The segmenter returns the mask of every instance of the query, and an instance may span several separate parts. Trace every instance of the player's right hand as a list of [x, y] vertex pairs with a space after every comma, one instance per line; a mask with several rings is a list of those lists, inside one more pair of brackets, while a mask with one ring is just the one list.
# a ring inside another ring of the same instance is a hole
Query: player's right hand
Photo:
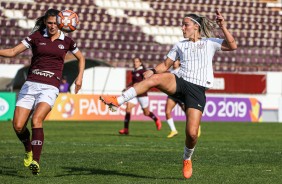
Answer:
[[216, 10], [216, 22], [221, 29], [222, 27], [226, 26], [225, 23], [225, 21], [222, 15], [219, 11], [220, 10]]

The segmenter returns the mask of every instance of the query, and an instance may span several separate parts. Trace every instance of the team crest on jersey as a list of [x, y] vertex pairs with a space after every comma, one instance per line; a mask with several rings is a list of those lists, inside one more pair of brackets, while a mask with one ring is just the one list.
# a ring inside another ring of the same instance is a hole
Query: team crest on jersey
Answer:
[[61, 44], [59, 45], [58, 46], [59, 49], [64, 49], [64, 45]]
[[203, 49], [205, 47], [205, 43], [199, 43], [197, 46], [198, 49]]

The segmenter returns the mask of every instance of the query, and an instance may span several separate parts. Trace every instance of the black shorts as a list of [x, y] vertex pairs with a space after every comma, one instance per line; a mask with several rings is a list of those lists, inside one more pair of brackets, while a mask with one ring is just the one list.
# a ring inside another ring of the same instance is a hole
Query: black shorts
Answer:
[[185, 103], [183, 101], [173, 96], [169, 95], [168, 95], [167, 99], [168, 98], [172, 100], [179, 105], [181, 106]]
[[186, 81], [182, 78], [175, 76], [176, 82], [176, 93], [172, 95], [169, 95], [175, 98], [180, 100], [180, 101], [184, 102], [185, 106], [185, 109], [192, 108], [194, 108], [199, 110], [203, 113], [206, 102], [206, 97], [205, 93], [206, 89], [205, 87], [194, 84]]

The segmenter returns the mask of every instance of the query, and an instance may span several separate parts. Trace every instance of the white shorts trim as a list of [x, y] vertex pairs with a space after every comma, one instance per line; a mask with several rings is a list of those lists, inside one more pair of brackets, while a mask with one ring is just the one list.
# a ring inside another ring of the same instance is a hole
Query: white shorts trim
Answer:
[[26, 81], [22, 87], [18, 95], [16, 106], [18, 106], [26, 108], [32, 110], [36, 107], [38, 103], [43, 102], [45, 102], [49, 104], [51, 108], [53, 107], [57, 97], [59, 93], [59, 89], [54, 86], [46, 84], [36, 82]]

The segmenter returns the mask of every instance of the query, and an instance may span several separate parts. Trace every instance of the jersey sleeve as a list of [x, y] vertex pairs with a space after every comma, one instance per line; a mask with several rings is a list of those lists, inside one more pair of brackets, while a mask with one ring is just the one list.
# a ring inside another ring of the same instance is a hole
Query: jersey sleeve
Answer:
[[71, 41], [69, 51], [71, 51], [74, 55], [77, 51], [78, 52], [79, 49], [77, 47], [76, 41], [75, 43], [71, 38]]
[[36, 33], [36, 32], [28, 36], [21, 41], [27, 48], [32, 48], [33, 44], [34, 46], [36, 35], [35, 36]]
[[210, 40], [212, 44], [214, 49], [216, 50], [214, 51], [221, 51], [221, 46], [224, 40], [225, 39], [215, 38], [209, 38], [209, 40]]
[[169, 52], [168, 51], [167, 57], [174, 61], [176, 61], [179, 57], [177, 44], [175, 44]]

